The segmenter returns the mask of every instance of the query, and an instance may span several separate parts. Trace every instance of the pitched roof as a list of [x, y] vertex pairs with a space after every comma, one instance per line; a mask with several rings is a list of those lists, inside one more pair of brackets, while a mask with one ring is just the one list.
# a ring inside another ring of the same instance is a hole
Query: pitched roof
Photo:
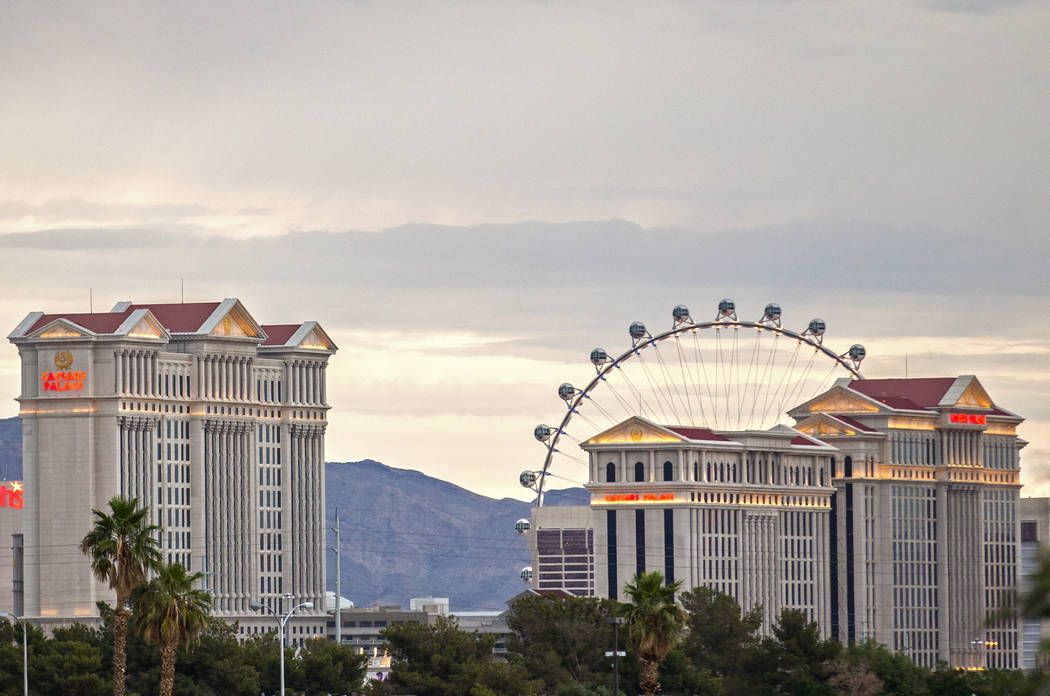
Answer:
[[729, 442], [729, 439], [717, 434], [710, 430], [705, 428], [678, 426], [664, 426], [665, 428], [691, 440], [714, 441], [724, 441]]
[[886, 404], [891, 408], [917, 410], [936, 407], [957, 378], [912, 378], [910, 379], [875, 379], [853, 380], [847, 385], [850, 389]]
[[120, 327], [131, 311], [127, 310], [123, 312], [81, 313], [43, 314], [26, 332], [28, 334], [51, 323], [57, 319], [64, 319], [84, 328], [96, 334], [112, 334]]
[[267, 339], [260, 345], [267, 346], [282, 346], [286, 344], [302, 324], [261, 325], [263, 330], [267, 335]]
[[867, 432], [878, 433], [879, 431], [863, 424], [856, 420], [847, 416], [841, 415], [833, 415], [834, 418], [847, 424], [861, 431]]
[[219, 305], [219, 302], [201, 302], [196, 303], [140, 304], [135, 304], [128, 306], [131, 310], [144, 308], [149, 309], [169, 333], [196, 333]]

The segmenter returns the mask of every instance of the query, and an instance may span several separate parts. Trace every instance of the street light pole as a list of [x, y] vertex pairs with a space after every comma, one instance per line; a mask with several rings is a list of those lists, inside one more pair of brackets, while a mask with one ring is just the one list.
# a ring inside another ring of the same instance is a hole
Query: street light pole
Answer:
[[23, 666], [24, 688], [24, 695], [29, 696], [28, 681], [28, 675], [27, 626], [24, 617], [19, 617], [12, 613], [6, 612], [0, 612], [0, 618], [12, 618], [22, 626], [23, 632]]
[[626, 656], [626, 652], [619, 650], [618, 643], [618, 630], [620, 625], [627, 621], [622, 617], [607, 618], [607, 622], [612, 623], [614, 627], [614, 651], [605, 651], [605, 656], [613, 658], [614, 684], [614, 696], [619, 696], [619, 659]]
[[313, 602], [306, 601], [292, 607], [283, 617], [273, 611], [270, 607], [259, 602], [253, 602], [249, 604], [250, 608], [257, 611], [264, 609], [277, 621], [279, 630], [280, 681], [280, 696], [284, 696], [285, 692], [285, 664], [284, 655], [285, 641], [284, 637], [286, 624], [294, 612], [300, 608], [313, 609]]

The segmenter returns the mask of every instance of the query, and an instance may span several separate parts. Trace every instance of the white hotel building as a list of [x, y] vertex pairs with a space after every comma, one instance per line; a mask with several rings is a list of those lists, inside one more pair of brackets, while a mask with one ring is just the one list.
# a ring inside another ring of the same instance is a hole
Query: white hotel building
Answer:
[[78, 544], [93, 522], [92, 508], [105, 509], [112, 496], [136, 497], [151, 510], [150, 521], [162, 528], [158, 539], [165, 559], [205, 573], [216, 616], [239, 621], [245, 633], [271, 629], [274, 619], [252, 611], [248, 604], [258, 600], [280, 611], [283, 594], [315, 604], [293, 628], [292, 639], [324, 634], [324, 438], [327, 410], [325, 367], [337, 348], [317, 322], [260, 326], [236, 298], [220, 302], [140, 305], [122, 302], [105, 313], [30, 313], [7, 338], [18, 348], [23, 370], [19, 403], [23, 437], [24, 507], [22, 511], [24, 594], [15, 601], [34, 622], [58, 624], [97, 617], [96, 601], [114, 601], [113, 592], [94, 579]]
[[768, 621], [786, 607], [802, 608], [827, 634], [846, 644], [871, 638], [931, 668], [941, 660], [959, 668], [1019, 668], [1020, 645], [1016, 620], [988, 622], [1019, 585], [1019, 451], [1026, 443], [1015, 432], [1022, 418], [997, 406], [973, 375], [954, 378], [869, 380], [840, 380], [830, 390], [788, 412], [797, 424], [759, 432], [714, 432], [700, 428], [661, 426], [636, 417], [582, 443], [590, 461], [590, 507], [534, 508], [530, 537], [534, 587], [623, 599], [622, 588], [640, 570], [657, 570], [689, 587], [705, 584], [734, 596], [745, 610], [761, 603]]

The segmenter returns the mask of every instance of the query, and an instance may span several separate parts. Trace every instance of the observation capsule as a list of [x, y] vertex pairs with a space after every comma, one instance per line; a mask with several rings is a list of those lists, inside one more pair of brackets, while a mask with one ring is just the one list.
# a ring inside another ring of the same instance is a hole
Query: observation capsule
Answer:
[[690, 313], [688, 307], [680, 303], [673, 308], [672, 314], [674, 322], [679, 323], [687, 321], [690, 319]]
[[516, 520], [514, 526], [515, 531], [518, 535], [525, 536], [530, 531], [531, 525], [530, 520], [523, 518]]
[[534, 429], [534, 436], [538, 442], [546, 442], [550, 437], [552, 433], [552, 429], [546, 424], [539, 424]]
[[576, 395], [576, 390], [571, 383], [563, 383], [558, 388], [558, 396], [566, 402], [570, 401]]
[[599, 367], [608, 361], [608, 355], [605, 349], [600, 347], [595, 347], [590, 354], [590, 361], [597, 367]]
[[522, 581], [526, 584], [530, 584], [533, 576], [533, 570], [531, 566], [525, 566], [520, 572], [520, 577]]
[[733, 300], [728, 298], [723, 298], [718, 305], [718, 311], [720, 315], [730, 315], [735, 313], [735, 304]]
[[849, 358], [856, 363], [860, 363], [866, 356], [866, 350], [864, 346], [860, 344], [855, 344], [850, 347], [848, 354]]
[[536, 472], [530, 470], [526, 470], [521, 472], [519, 477], [519, 481], [524, 488], [532, 488], [537, 480], [537, 476]]
[[781, 317], [782, 311], [780, 305], [776, 303], [770, 303], [765, 306], [763, 320], [778, 321]]
[[825, 320], [818, 318], [814, 318], [809, 323], [807, 332], [815, 336], [821, 336], [825, 333], [826, 327]]
[[648, 332], [644, 323], [637, 321], [630, 323], [629, 329], [629, 333], [633, 340], [638, 340], [645, 337]]

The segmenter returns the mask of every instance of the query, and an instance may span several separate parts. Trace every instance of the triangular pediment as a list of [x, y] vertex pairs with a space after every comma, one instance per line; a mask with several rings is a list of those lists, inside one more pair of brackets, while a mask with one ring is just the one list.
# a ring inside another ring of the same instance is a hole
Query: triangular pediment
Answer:
[[879, 403], [862, 394], [842, 386], [835, 386], [818, 396], [792, 409], [789, 414], [800, 421], [810, 413], [819, 413], [868, 414], [880, 412], [884, 408]]
[[29, 335], [30, 338], [73, 338], [94, 336], [95, 334], [89, 330], [63, 318], [58, 318]]
[[585, 444], [601, 445], [606, 444], [637, 444], [685, 442], [684, 438], [670, 430], [638, 416], [634, 416], [619, 424], [590, 438]]
[[290, 340], [289, 343], [298, 349], [329, 351], [333, 352], [337, 349], [334, 343], [328, 335], [316, 321], [309, 321], [303, 323]]
[[150, 339], [169, 340], [170, 335], [157, 318], [150, 310], [143, 308], [132, 311], [127, 318], [114, 333], [137, 339]]
[[795, 429], [805, 434], [818, 438], [863, 435], [871, 435], [875, 433], [865, 431], [825, 413], [818, 413], [803, 420], [795, 425]]
[[993, 403], [990, 397], [975, 376], [965, 388], [960, 396], [956, 399], [952, 405], [956, 407], [981, 408], [993, 408]]
[[238, 338], [265, 339], [265, 333], [259, 325], [238, 300], [230, 298], [223, 301], [215, 310], [201, 328], [201, 333], [206, 333], [212, 336]]

